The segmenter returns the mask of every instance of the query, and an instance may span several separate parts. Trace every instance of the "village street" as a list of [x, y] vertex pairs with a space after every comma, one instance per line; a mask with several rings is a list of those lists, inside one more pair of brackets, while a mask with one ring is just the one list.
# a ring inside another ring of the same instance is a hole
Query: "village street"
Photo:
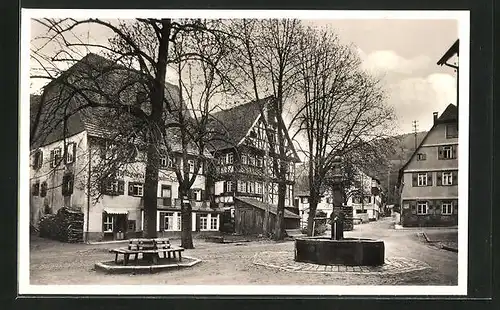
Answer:
[[[332, 285], [457, 285], [457, 253], [441, 249], [430, 245], [419, 235], [420, 229], [394, 230], [392, 218], [381, 218], [379, 221], [355, 226], [355, 231], [346, 232], [346, 237], [358, 236], [382, 239], [385, 243], [386, 262], [396, 257], [417, 262], [427, 267], [404, 273], [354, 273], [344, 272], [322, 273], [303, 273], [277, 269], [254, 264], [255, 257], [262, 253], [288, 253], [289, 261], [293, 263], [294, 241], [286, 241], [278, 243], [270, 241], [257, 241], [228, 244], [217, 244], [194, 239], [196, 249], [185, 251], [185, 255], [202, 259], [201, 263], [190, 268], [163, 272], [154, 274], [105, 274], [94, 270], [94, 264], [99, 261], [111, 260], [112, 256], [107, 250], [124, 244], [66, 244], [33, 236], [30, 246], [30, 284], [106, 284], [110, 285], [131, 284], [201, 284], [208, 285], [251, 284], [270, 285], [274, 284], [291, 285], [317, 284]], [[180, 240], [172, 240], [175, 246]]]

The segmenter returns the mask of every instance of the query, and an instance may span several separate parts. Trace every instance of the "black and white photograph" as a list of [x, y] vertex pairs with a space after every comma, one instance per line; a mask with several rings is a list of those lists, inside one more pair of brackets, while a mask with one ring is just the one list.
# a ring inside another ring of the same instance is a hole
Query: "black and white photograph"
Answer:
[[469, 132], [469, 12], [465, 11], [390, 11], [56, 10], [22, 9], [21, 66], [19, 213], [19, 293], [37, 294], [69, 294], [119, 294], [404, 295], [467, 295]]

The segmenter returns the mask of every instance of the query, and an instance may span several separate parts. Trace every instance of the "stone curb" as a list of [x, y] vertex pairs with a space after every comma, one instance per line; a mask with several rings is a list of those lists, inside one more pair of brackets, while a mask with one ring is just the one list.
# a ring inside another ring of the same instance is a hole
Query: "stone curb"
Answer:
[[[299, 263], [303, 266], [295, 266], [289, 265], [285, 266], [281, 265], [276, 265], [272, 263], [266, 263], [259, 260], [259, 254], [268, 253], [270, 252], [264, 252], [262, 253], [255, 253], [253, 260], [253, 264], [259, 266], [290, 272], [314, 274], [337, 274], [341, 273], [343, 274], [366, 275], [391, 275], [417, 271], [432, 268], [427, 264], [413, 259], [394, 257], [388, 259], [392, 261], [397, 260], [391, 264], [393, 264], [394, 268], [388, 269], [388, 265], [378, 267], [356, 266], [332, 265], [321, 265], [309, 263]], [[411, 267], [402, 268], [401, 262], [396, 262], [401, 259], [409, 260], [415, 265]], [[292, 259], [291, 264], [295, 263]], [[283, 252], [275, 252], [279, 254]]]
[[171, 269], [175, 269], [191, 267], [201, 262], [201, 260], [199, 259], [187, 256], [182, 257], [185, 258], [192, 260], [193, 261], [187, 262], [174, 263], [162, 265], [142, 266], [130, 265], [126, 266], [120, 265], [109, 265], [99, 262], [94, 265], [96, 270], [102, 271], [108, 273], [152, 273], [166, 270]]
[[[458, 253], [458, 248], [447, 246], [448, 245], [439, 244], [439, 248], [449, 251]], [[440, 242], [438, 241], [434, 241], [430, 240], [426, 233], [424, 232], [422, 232], [422, 234], [424, 237], [427, 243], [431, 244], [435, 244]]]

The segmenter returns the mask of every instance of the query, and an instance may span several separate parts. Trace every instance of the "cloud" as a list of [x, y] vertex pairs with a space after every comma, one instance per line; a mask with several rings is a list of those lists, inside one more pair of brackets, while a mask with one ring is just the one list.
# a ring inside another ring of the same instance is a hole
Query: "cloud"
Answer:
[[399, 126], [402, 132], [408, 132], [412, 131], [412, 121], [417, 120], [419, 124], [418, 130], [429, 130], [432, 125], [432, 112], [442, 113], [448, 104], [452, 103], [456, 104], [456, 80], [454, 76], [448, 74], [434, 73], [422, 78], [418, 77], [407, 78], [390, 86], [388, 90], [390, 97], [389, 104], [393, 105], [398, 118]]
[[381, 73], [379, 72], [389, 73], [391, 72], [403, 74], [411, 74], [428, 67], [430, 63], [430, 58], [422, 55], [409, 59], [405, 58], [390, 50], [385, 50], [375, 51], [366, 55], [362, 50], [358, 49], [358, 53], [363, 61], [363, 66], [366, 70]]

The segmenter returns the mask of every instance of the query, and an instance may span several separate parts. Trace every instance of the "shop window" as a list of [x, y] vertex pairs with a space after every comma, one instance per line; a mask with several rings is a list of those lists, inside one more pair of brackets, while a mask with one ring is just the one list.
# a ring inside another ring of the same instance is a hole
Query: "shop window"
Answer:
[[104, 217], [103, 228], [103, 232], [108, 233], [113, 232], [114, 230], [114, 219], [112, 215], [107, 215], [107, 213]]

